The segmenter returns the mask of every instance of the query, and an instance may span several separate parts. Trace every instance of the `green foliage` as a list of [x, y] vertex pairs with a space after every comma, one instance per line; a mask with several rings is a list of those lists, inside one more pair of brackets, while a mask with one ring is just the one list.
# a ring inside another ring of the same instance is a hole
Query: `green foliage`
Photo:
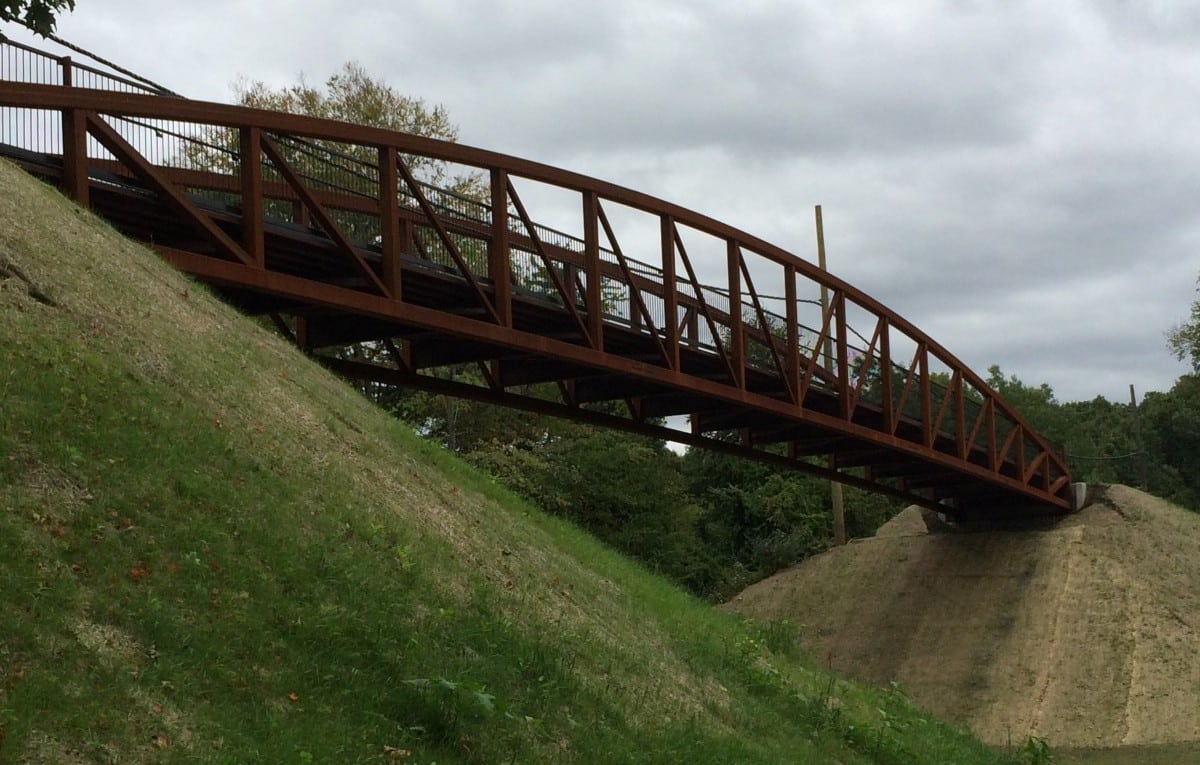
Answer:
[[[421, 434], [457, 453], [468, 454], [515, 448], [529, 448], [570, 430], [571, 425], [555, 418], [540, 416], [517, 410], [444, 395], [390, 386], [369, 386], [364, 392], [381, 406], [413, 425]], [[438, 369], [433, 373], [444, 379], [478, 385], [483, 383], [482, 375], [475, 365], [460, 365]], [[512, 392], [537, 398], [543, 391], [534, 388], [510, 388]]]
[[1179, 504], [1200, 511], [1200, 375], [1183, 375], [1168, 392], [1147, 394], [1142, 405], [1143, 427], [1147, 434], [1147, 445], [1152, 472], [1150, 477], [1152, 488], [1163, 497]]
[[773, 653], [786, 656], [793, 656], [798, 653], [797, 640], [798, 627], [792, 620], [785, 618], [779, 618], [758, 627], [763, 644]]
[[[616, 431], [438, 395], [383, 389], [370, 392], [383, 405], [415, 425], [419, 432], [457, 451], [512, 490], [549, 512], [569, 519], [607, 543], [704, 598], [725, 599], [751, 583], [828, 548], [833, 541], [828, 482], [704, 450], [690, 450], [680, 458], [661, 442]], [[868, 536], [897, 512], [897, 504], [881, 496], [847, 487], [847, 526], [850, 536]], [[469, 366], [448, 370], [457, 379], [479, 382], [477, 371]]]
[[466, 457], [543, 509], [569, 519], [596, 535], [599, 539], [699, 594], [711, 587], [714, 576], [710, 554], [701, 545], [695, 530], [700, 511], [686, 492], [677, 457], [660, 442], [604, 429], [564, 422], [546, 421], [540, 435], [516, 441], [492, 441], [481, 444]]
[[[699, 538], [714, 559], [720, 573], [707, 597], [728, 598], [744, 587], [827, 548], [833, 543], [832, 516], [829, 482], [797, 472], [781, 471], [756, 462], [704, 450], [689, 450], [680, 461], [688, 492], [703, 511], [698, 522]], [[898, 511], [896, 504], [881, 496], [846, 487], [845, 496], [847, 533], [851, 536], [868, 536]]]
[[0, 0], [0, 22], [14, 21], [44, 37], [54, 32], [58, 15], [64, 11], [73, 11], [75, 7], [75, 0]]
[[1185, 322], [1175, 327], [1168, 335], [1168, 345], [1178, 359], [1190, 361], [1196, 374], [1200, 374], [1200, 300], [1196, 300], [1191, 307], [1190, 318]]
[[1019, 751], [1019, 762], [1023, 765], [1048, 765], [1054, 761], [1051, 749], [1046, 741], [1036, 736], [1030, 736], [1026, 741], [1024, 746]]
[[1200, 424], [1200, 377], [1185, 374], [1167, 393], [1148, 392], [1139, 406], [1137, 422], [1130, 405], [1110, 402], [1101, 396], [1090, 401], [1059, 403], [1046, 383], [1036, 387], [1027, 385], [1014, 376], [1005, 377], [997, 366], [989, 368], [988, 382], [1035, 428], [1066, 454], [1075, 479], [1092, 483], [1120, 483], [1137, 486], [1145, 481], [1147, 490], [1185, 507], [1200, 511]]
[[[547, 511], [569, 519], [607, 543], [704, 598], [725, 599], [747, 585], [829, 547], [833, 540], [828, 482], [705, 450], [690, 450], [681, 457], [668, 450], [662, 442], [621, 432], [439, 395], [383, 388], [368, 391], [379, 403], [414, 425], [419, 432], [458, 452], [512, 490]], [[852, 488], [846, 488], [847, 526], [850, 536], [868, 536], [895, 514], [899, 506], [884, 497]], [[443, 370], [459, 381], [482, 382], [474, 366]], [[524, 389], [524, 395], [553, 397], [552, 387]]]
[[998, 365], [993, 365], [988, 368], [987, 384], [1032, 425], [1046, 436], [1051, 433], [1062, 434], [1067, 430], [1068, 418], [1062, 410], [1051, 387], [1045, 383], [1035, 387], [1026, 384], [1012, 374], [1006, 378]]
[[[409, 727], [410, 732], [430, 738], [440, 744], [461, 747], [469, 746], [471, 736], [478, 736], [481, 728], [499, 711], [496, 696], [487, 692], [485, 687], [477, 683], [461, 683], [438, 677], [434, 678], [415, 678], [404, 680], [404, 684], [416, 689], [427, 721]], [[508, 714], [501, 703], [499, 710], [501, 714]]]

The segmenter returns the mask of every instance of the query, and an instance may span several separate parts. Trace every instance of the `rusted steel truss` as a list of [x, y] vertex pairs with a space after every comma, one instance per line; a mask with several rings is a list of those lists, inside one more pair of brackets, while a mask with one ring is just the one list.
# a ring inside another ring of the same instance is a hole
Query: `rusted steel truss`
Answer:
[[[215, 287], [244, 310], [269, 316], [285, 333], [344, 376], [379, 385], [411, 386], [581, 420], [761, 460], [952, 512], [997, 501], [1068, 511], [1071, 477], [1063, 458], [978, 376], [932, 339], [870, 296], [807, 262], [745, 232], [650, 196], [545, 165], [460, 145], [359, 126], [164, 96], [0, 81], [0, 114], [51, 114], [56, 133], [35, 146], [0, 133], [9, 156], [157, 249], [164, 259]], [[532, 183], [575, 201], [579, 224], [568, 234], [541, 226], [517, 191]], [[446, 162], [475, 176], [484, 193], [465, 198], [422, 182], [412, 159]], [[172, 152], [148, 151], [141, 125], [178, 139]], [[479, 368], [482, 385], [449, 379], [445, 371], [465, 363]], [[621, 228], [630, 218], [648, 222], [649, 238], [621, 238]], [[370, 361], [350, 361], [331, 352], [358, 344], [371, 348]], [[664, 418], [683, 415], [691, 422], [687, 433], [668, 427]], [[810, 298], [823, 287], [832, 295], [823, 311]], [[212, 150], [182, 151], [189, 141]], [[608, 402], [619, 402], [627, 415], [617, 416]]]

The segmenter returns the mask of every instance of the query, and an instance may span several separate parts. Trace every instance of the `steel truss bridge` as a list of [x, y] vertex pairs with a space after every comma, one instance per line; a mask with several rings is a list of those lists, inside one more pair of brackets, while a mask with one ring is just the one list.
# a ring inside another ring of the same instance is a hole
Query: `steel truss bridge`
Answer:
[[[955, 514], [985, 507], [996, 513], [1071, 510], [1071, 476], [1063, 457], [975, 373], [923, 332], [873, 298], [801, 258], [721, 222], [644, 194], [543, 164], [452, 143], [344, 123], [184, 99], [138, 79], [0, 39], [0, 154], [47, 181], [249, 313], [270, 317], [284, 333], [345, 377], [376, 385], [410, 387], [545, 413], [716, 450], [803, 471]], [[669, 428], [666, 420], [686, 415], [690, 431]]]

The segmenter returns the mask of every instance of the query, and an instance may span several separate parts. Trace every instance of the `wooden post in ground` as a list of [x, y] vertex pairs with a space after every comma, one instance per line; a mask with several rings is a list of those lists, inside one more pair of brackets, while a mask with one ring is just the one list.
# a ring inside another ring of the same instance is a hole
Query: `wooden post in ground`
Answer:
[[[839, 546], [846, 544], [845, 518], [842, 486], [839, 482], [831, 481], [831, 499], [833, 518], [834, 544]], [[823, 271], [827, 270], [823, 228], [822, 210], [820, 205], [815, 205], [815, 215], [819, 268]], [[824, 346], [825, 367], [831, 369], [833, 362], [833, 346], [832, 337], [826, 336]], [[821, 288], [821, 308], [823, 317], [827, 312], [829, 307], [828, 288], [822, 283]], [[836, 458], [832, 453], [829, 457], [829, 469], [837, 471]]]
[[1138, 407], [1136, 399], [1134, 385], [1130, 383], [1130, 403], [1134, 438], [1140, 453], [1141, 481], [1141, 487], [1142, 491], [1148, 491], [1148, 464], [1145, 443], [1142, 433]]

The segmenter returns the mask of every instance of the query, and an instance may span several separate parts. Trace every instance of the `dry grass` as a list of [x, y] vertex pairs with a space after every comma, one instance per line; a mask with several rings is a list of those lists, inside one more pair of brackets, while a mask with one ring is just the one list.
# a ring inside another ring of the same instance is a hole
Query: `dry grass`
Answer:
[[1099, 502], [1046, 531], [923, 534], [914, 507], [872, 539], [835, 550], [745, 590], [730, 607], [766, 620], [786, 616], [811, 626], [800, 631], [800, 642], [838, 671], [877, 684], [899, 681], [918, 705], [968, 726], [983, 739], [1000, 745], [1035, 734], [1063, 747], [1122, 747], [1200, 741], [1200, 582], [1200, 516], [1124, 486], [1111, 486]]

